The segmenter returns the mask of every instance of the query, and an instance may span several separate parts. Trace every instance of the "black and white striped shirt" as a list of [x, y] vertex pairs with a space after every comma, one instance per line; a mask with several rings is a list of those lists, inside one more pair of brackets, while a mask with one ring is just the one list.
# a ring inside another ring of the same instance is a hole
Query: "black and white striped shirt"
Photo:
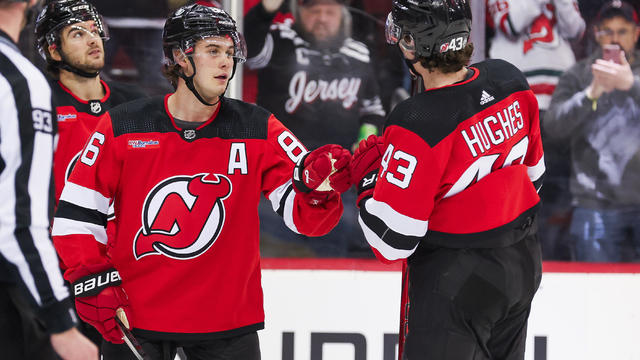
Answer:
[[26, 289], [50, 333], [62, 332], [74, 325], [75, 320], [70, 308], [69, 292], [63, 281], [56, 252], [50, 239], [49, 230], [53, 199], [52, 165], [55, 142], [55, 127], [51, 112], [51, 90], [43, 74], [24, 57], [20, 53], [16, 45], [5, 32], [0, 31], [0, 259], [11, 274], [2, 274]]

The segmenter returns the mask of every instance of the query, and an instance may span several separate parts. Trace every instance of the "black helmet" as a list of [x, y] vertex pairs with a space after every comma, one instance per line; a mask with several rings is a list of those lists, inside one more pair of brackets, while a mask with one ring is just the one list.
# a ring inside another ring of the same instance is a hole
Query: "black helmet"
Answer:
[[462, 50], [466, 45], [470, 34], [472, 15], [468, 0], [394, 0], [392, 10], [387, 17], [386, 32], [387, 42], [394, 44], [399, 44], [408, 50], [415, 50], [416, 57], [429, 57], [435, 54], [442, 53], [453, 50]]
[[187, 55], [193, 51], [196, 41], [200, 39], [212, 36], [230, 36], [234, 44], [234, 63], [241, 63], [245, 62], [247, 53], [245, 40], [237, 30], [236, 23], [231, 16], [221, 9], [197, 4], [192, 4], [177, 9], [166, 21], [163, 32], [163, 47], [166, 60], [168, 64], [174, 64], [173, 55], [173, 49], [179, 48]]
[[[247, 50], [244, 38], [237, 30], [235, 20], [222, 9], [196, 4], [190, 4], [177, 9], [166, 21], [163, 32], [163, 47], [165, 58], [165, 67], [166, 71], [182, 78], [189, 89], [202, 104], [209, 106], [217, 105], [205, 101], [198, 92], [193, 82], [197, 69], [192, 56], [197, 40], [213, 36], [229, 36], [234, 43], [233, 68], [229, 81], [233, 78], [238, 64], [246, 61]], [[194, 70], [192, 75], [186, 76], [183, 71], [176, 68], [173, 53], [173, 49], [178, 49], [186, 55]]]
[[85, 77], [94, 77], [98, 75], [100, 71], [92, 72], [87, 72], [69, 65], [61, 52], [62, 61], [53, 60], [47, 50], [50, 45], [60, 45], [60, 31], [66, 26], [81, 22], [93, 20], [102, 41], [109, 40], [108, 30], [101, 16], [93, 5], [83, 0], [54, 0], [48, 2], [37, 17], [35, 26], [36, 44], [38, 50], [40, 54], [47, 62], [50, 69], [56, 69], [61, 68]]
[[100, 36], [104, 41], [108, 40], [108, 31], [101, 17], [94, 6], [84, 0], [59, 0], [48, 2], [41, 11], [36, 21], [35, 32], [38, 50], [43, 58], [48, 59], [48, 54], [46, 50], [49, 45], [59, 44], [59, 38], [60, 30], [66, 26], [76, 23], [92, 20], [94, 21]]

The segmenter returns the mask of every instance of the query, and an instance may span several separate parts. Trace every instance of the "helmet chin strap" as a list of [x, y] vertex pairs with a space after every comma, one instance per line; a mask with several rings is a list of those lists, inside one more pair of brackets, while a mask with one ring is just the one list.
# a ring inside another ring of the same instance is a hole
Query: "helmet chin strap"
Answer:
[[218, 99], [215, 103], [211, 104], [205, 101], [197, 91], [193, 82], [193, 79], [196, 74], [196, 66], [191, 56], [187, 56], [194, 70], [192, 76], [186, 76], [182, 70], [179, 75], [184, 81], [187, 87], [196, 97], [201, 103], [207, 106], [214, 106], [218, 104], [220, 100], [225, 94], [231, 80], [235, 74], [236, 70], [237, 60], [234, 59], [234, 63], [232, 73], [226, 86], [225, 90], [222, 94], [218, 96]]
[[193, 74], [190, 76], [185, 76], [184, 71], [180, 71], [179, 76], [184, 80], [187, 87], [195, 96], [201, 103], [207, 106], [214, 106], [218, 104], [223, 94], [221, 94], [216, 102], [212, 104], [205, 101], [196, 89], [194, 84], [193, 79], [196, 74], [196, 66], [191, 56], [187, 56], [193, 68]]
[[100, 74], [100, 70], [93, 72], [87, 72], [80, 69], [69, 64], [68, 60], [62, 51], [58, 51], [62, 61], [54, 61], [55, 66], [60, 69], [64, 69], [65, 70], [86, 78], [94, 78]]
[[398, 44], [398, 50], [400, 53], [404, 61], [408, 67], [411, 71], [412, 76], [415, 78], [420, 78], [422, 77], [419, 72], [415, 69], [414, 65], [420, 62], [418, 60], [414, 60], [412, 61], [408, 59], [404, 56], [404, 54]]

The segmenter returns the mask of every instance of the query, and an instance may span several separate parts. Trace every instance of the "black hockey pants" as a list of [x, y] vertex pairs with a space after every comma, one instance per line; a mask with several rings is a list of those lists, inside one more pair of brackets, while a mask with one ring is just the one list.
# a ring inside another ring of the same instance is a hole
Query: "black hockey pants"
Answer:
[[[145, 352], [151, 360], [172, 360], [175, 358], [178, 348], [182, 348], [188, 360], [261, 360], [258, 335], [255, 331], [251, 333], [223, 339], [200, 341], [153, 341], [138, 337], [137, 339]], [[136, 360], [135, 356], [131, 353], [125, 344], [113, 344], [105, 341], [102, 346], [103, 360]]]
[[410, 301], [408, 329], [403, 360], [523, 360], [527, 323], [533, 297], [541, 281], [541, 252], [534, 225], [522, 231], [523, 239], [513, 245], [501, 248], [481, 249], [459, 249], [435, 248], [417, 253], [409, 259], [409, 297]]

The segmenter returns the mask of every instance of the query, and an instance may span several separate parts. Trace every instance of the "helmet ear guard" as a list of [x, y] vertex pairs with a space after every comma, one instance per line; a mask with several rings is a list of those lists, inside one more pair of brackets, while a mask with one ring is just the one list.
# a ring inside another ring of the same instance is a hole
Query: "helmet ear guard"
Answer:
[[[401, 45], [405, 50], [414, 51], [416, 57], [428, 58], [436, 54], [463, 49], [467, 44], [471, 29], [471, 11], [468, 0], [394, 0], [392, 9], [387, 18], [385, 29], [386, 38], [388, 43]], [[412, 40], [411, 44], [408, 39]]]

